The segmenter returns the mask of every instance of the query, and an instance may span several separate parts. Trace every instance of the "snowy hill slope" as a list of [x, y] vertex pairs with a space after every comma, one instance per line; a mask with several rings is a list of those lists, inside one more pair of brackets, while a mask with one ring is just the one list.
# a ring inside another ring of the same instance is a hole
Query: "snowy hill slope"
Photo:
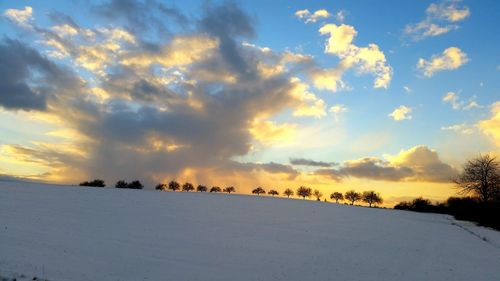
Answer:
[[[27, 280], [33, 276], [52, 280], [325, 280], [500, 280], [500, 233], [466, 224], [454, 225], [455, 221], [448, 216], [346, 206], [320, 202], [237, 195], [166, 192], [54, 186], [29, 183], [0, 182], [0, 276], [27, 276], [16, 280]], [[473, 233], [488, 237], [486, 242]]]

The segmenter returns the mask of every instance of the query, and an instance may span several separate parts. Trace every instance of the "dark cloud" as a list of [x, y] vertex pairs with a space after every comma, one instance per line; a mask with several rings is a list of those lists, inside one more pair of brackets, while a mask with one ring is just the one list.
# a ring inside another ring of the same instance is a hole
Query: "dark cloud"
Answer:
[[298, 158], [290, 158], [290, 164], [295, 165], [309, 166], [316, 167], [331, 167], [337, 165], [337, 163], [328, 162], [316, 161], [310, 159]]
[[176, 8], [172, 6], [168, 6], [158, 1], [152, 0], [146, 0], [142, 1], [138, 0], [111, 0], [108, 2], [93, 6], [91, 10], [108, 20], [117, 21], [121, 21], [129, 31], [141, 37], [147, 34], [147, 31], [152, 31], [160, 35], [164, 35], [170, 33], [164, 21], [170, 19], [175, 23], [182, 27], [188, 24], [188, 18]]
[[8, 109], [37, 110], [45, 110], [47, 106], [47, 98], [59, 90], [71, 88], [77, 81], [69, 72], [50, 61], [35, 50], [19, 41], [6, 38], [0, 42], [0, 74], [0, 105]]
[[252, 38], [255, 34], [252, 19], [234, 3], [230, 2], [225, 2], [217, 6], [209, 5], [205, 5], [204, 10], [204, 15], [199, 22], [199, 29], [219, 39], [220, 45], [219, 44], [221, 58], [228, 66], [232, 72], [238, 73], [241, 79], [252, 79], [256, 78], [256, 73], [255, 66], [245, 59], [241, 45], [237, 39], [246, 38]]

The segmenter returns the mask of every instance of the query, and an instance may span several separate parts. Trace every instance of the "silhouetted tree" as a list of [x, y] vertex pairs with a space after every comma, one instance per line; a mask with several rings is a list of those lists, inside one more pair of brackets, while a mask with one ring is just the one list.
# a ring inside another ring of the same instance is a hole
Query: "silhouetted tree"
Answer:
[[253, 190], [252, 191], [253, 194], [257, 194], [258, 195], [267, 193], [266, 192], [262, 187], [258, 187]]
[[171, 181], [170, 181], [168, 185], [168, 189], [175, 192], [175, 191], [180, 189], [180, 184], [177, 182], [173, 180]]
[[155, 190], [157, 190], [164, 191], [168, 189], [166, 188], [168, 188], [166, 184], [160, 183], [156, 185]]
[[379, 194], [374, 191], [364, 191], [362, 195], [362, 200], [368, 204], [369, 204], [369, 207], [372, 207], [372, 204], [381, 204], [383, 201]]
[[320, 200], [323, 195], [319, 190], [314, 190], [314, 191], [313, 193], [317, 200], [317, 201], [321, 201]]
[[478, 157], [470, 160], [464, 165], [462, 173], [455, 178], [454, 182], [460, 187], [462, 194], [473, 194], [478, 197], [481, 202], [487, 202], [498, 196], [500, 197], [500, 166], [496, 158], [489, 155], [479, 155]]
[[213, 191], [214, 193], [221, 192], [221, 188], [217, 186], [213, 186], [210, 190], [211, 194]]
[[194, 190], [194, 186], [191, 183], [187, 182], [183, 184], [182, 189], [184, 191], [188, 192]]
[[233, 186], [229, 186], [229, 187], [224, 188], [223, 191], [230, 194], [231, 192], [235, 192], [236, 191], [234, 187]]
[[85, 181], [79, 184], [79, 186], [85, 186], [100, 187], [104, 187], [106, 186], [104, 181], [100, 179], [95, 179], [91, 181]]
[[304, 200], [307, 196], [309, 198], [312, 194], [312, 189], [308, 187], [302, 186], [300, 186], [297, 190], [296, 192], [297, 196], [302, 197]]
[[289, 197], [294, 195], [293, 189], [292, 191], [290, 188], [288, 188], [282, 193], [285, 195], [289, 198]]
[[337, 204], [339, 200], [344, 200], [344, 197], [342, 193], [338, 192], [333, 192], [330, 196], [330, 198], [335, 200], [335, 201]]
[[141, 182], [137, 180], [136, 180], [134, 181], [133, 181], [128, 184], [127, 188], [132, 189], [143, 189], [143, 186]]
[[198, 185], [196, 190], [199, 192], [205, 192], [207, 191], [207, 187], [203, 185]]
[[273, 196], [278, 195], [279, 195], [279, 192], [275, 190], [270, 190], [268, 193], [268, 194]]
[[362, 198], [361, 194], [353, 190], [346, 192], [344, 198], [345, 196], [345, 199], [351, 202], [351, 205], [354, 205], [354, 203]]
[[127, 182], [123, 180], [120, 180], [115, 184], [115, 188], [128, 188], [128, 184]]

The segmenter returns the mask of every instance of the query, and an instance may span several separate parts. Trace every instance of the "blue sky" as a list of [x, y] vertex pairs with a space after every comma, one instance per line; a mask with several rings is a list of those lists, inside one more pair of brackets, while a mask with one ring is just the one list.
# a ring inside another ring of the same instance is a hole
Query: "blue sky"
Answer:
[[[348, 183], [382, 186], [387, 182], [410, 186], [409, 195], [448, 196], [452, 187], [442, 179], [457, 171], [466, 159], [480, 153], [499, 153], [498, 123], [500, 75], [499, 39], [498, 34], [500, 3], [496, 1], [454, 1], [241, 1], [237, 2], [163, 1], [2, 1], [0, 5], [5, 57], [13, 45], [6, 38], [17, 40], [28, 49], [33, 49], [57, 68], [65, 69], [75, 81], [70, 91], [59, 84], [48, 93], [36, 76], [49, 85], [51, 69], [21, 56], [29, 75], [18, 78], [31, 89], [34, 98], [44, 98], [45, 107], [24, 107], [13, 103], [16, 91], [6, 91], [0, 95], [1, 135], [0, 174], [62, 182], [70, 182], [62, 173], [73, 171], [81, 179], [97, 176], [116, 181], [120, 169], [127, 171], [128, 165], [96, 175], [100, 155], [110, 147], [124, 146], [116, 155], [110, 152], [109, 161], [123, 162], [122, 156], [145, 157], [135, 175], [144, 180], [158, 181], [174, 178], [196, 181], [217, 181], [230, 182], [237, 177], [244, 189], [256, 184], [276, 184], [303, 181], [327, 190], [331, 186], [346, 190]], [[212, 144], [210, 140], [193, 142], [192, 138], [203, 138], [201, 120], [208, 122], [229, 139]], [[123, 143], [124, 132], [113, 131], [128, 124], [112, 122], [139, 122], [137, 135], [126, 135], [135, 142]], [[290, 158], [300, 158], [318, 162], [338, 163], [322, 171], [315, 165], [298, 166], [290, 163]], [[150, 120], [150, 111], [160, 115], [165, 111], [187, 127], [171, 128], [168, 119]], [[229, 113], [216, 118], [216, 114], [199, 111], [211, 103], [218, 110], [232, 112], [232, 107], [246, 114]], [[215, 94], [219, 91], [253, 92], [237, 101]], [[53, 154], [57, 145], [83, 158], [77, 161], [69, 161], [64, 153]], [[197, 123], [183, 114], [176, 115], [186, 105], [193, 115], [208, 114]], [[184, 161], [151, 160], [159, 145], [167, 147], [161, 156], [166, 159], [192, 159]], [[421, 193], [418, 185], [447, 185], [437, 192]], [[273, 94], [278, 77], [291, 92]], [[427, 174], [431, 166], [444, 168], [441, 179]], [[332, 71], [340, 72], [334, 83], [319, 85], [321, 78], [332, 78]], [[215, 157], [213, 166], [191, 156], [195, 151], [201, 157]], [[118, 119], [124, 109], [137, 114], [131, 119]], [[247, 73], [250, 68], [259, 69], [254, 76], [233, 76], [237, 72]], [[159, 96], [144, 98], [148, 89], [158, 89]], [[102, 117], [91, 124], [84, 118], [87, 114]], [[206, 149], [220, 151], [220, 155], [204, 156]], [[153, 171], [150, 166], [165, 165], [165, 172]], [[73, 26], [72, 35], [61, 30], [64, 25]], [[352, 40], [342, 41], [350, 32], [356, 33]], [[186, 53], [176, 49], [175, 42], [181, 43]], [[263, 106], [245, 112], [253, 103]], [[168, 59], [155, 55], [160, 49]], [[79, 113], [68, 118], [66, 110]], [[114, 85], [109, 82], [117, 78], [124, 79]], [[411, 175], [401, 174], [407, 168], [412, 171]], [[283, 64], [286, 55], [294, 59]], [[249, 69], [237, 69], [238, 65], [246, 65]], [[131, 83], [131, 88], [116, 88]], [[104, 99], [95, 91], [105, 92]], [[249, 91], [249, 85], [260, 87]]]

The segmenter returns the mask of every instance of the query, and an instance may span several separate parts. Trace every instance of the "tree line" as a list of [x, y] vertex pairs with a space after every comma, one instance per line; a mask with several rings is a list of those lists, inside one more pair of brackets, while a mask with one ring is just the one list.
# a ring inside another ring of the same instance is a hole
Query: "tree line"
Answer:
[[[199, 185], [196, 187], [191, 183], [187, 182], [181, 185], [178, 181], [173, 180], [168, 183], [160, 183], [155, 186], [155, 190], [162, 191], [180, 191], [189, 192], [191, 191], [216, 193], [220, 192], [231, 193], [236, 192], [236, 188], [234, 186], [230, 186], [223, 188], [216, 186], [208, 187], [204, 185]], [[383, 203], [383, 200], [379, 193], [372, 191], [365, 191], [361, 193], [351, 190], [343, 194], [339, 192], [334, 192], [330, 194], [330, 199], [335, 200], [335, 203], [339, 203], [339, 201], [345, 201], [353, 205], [358, 201], [364, 202], [371, 207]], [[287, 187], [282, 194], [288, 198], [295, 196], [303, 199], [313, 197], [320, 202], [324, 195], [318, 190], [305, 186], [301, 186], [294, 191]], [[143, 185], [137, 180], [128, 183], [123, 180], [121, 180], [115, 183], [115, 188], [143, 189]], [[251, 191], [254, 194], [258, 195], [267, 194], [271, 196], [279, 196], [280, 192], [275, 189], [270, 189], [267, 193], [264, 188], [259, 186]], [[106, 187], [104, 180], [96, 179], [91, 181], [86, 181], [79, 184], [81, 186]]]
[[449, 197], [447, 200], [433, 204], [431, 200], [420, 197], [409, 201], [403, 201], [394, 206], [395, 209], [421, 212], [425, 212], [449, 214], [460, 220], [472, 221], [484, 226], [488, 226], [500, 230], [500, 164], [495, 157], [488, 155], [479, 155], [478, 157], [468, 160], [463, 167], [462, 172], [455, 177], [452, 181], [457, 186], [459, 194], [465, 197]]

